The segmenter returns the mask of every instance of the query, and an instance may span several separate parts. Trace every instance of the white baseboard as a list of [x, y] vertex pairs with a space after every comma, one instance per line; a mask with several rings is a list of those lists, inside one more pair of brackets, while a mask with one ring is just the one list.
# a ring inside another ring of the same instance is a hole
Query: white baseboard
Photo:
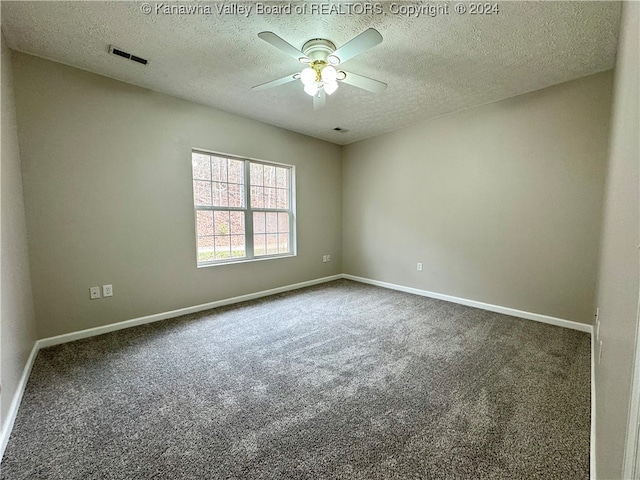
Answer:
[[596, 480], [596, 410], [595, 406], [596, 404], [595, 375], [595, 335], [591, 334], [591, 339], [591, 423], [590, 446], [590, 480]]
[[35, 342], [25, 365], [14, 395], [2, 427], [0, 434], [0, 461], [4, 454], [17, 414], [33, 365], [39, 349], [38, 342]]
[[623, 459], [623, 478], [631, 478], [638, 479], [640, 476], [640, 296], [639, 294], [637, 313], [636, 329], [634, 339], [634, 348], [632, 372], [632, 380], [627, 427], [625, 447], [625, 451]]
[[590, 333], [591, 339], [591, 422], [590, 445], [590, 480], [596, 480], [596, 458], [595, 454], [596, 434], [596, 427], [595, 404], [596, 400], [595, 383], [595, 341], [593, 331], [593, 326], [558, 318], [514, 309], [433, 292], [398, 285], [347, 274], [343, 274], [342, 278], [373, 285], [451, 302], [517, 317]]
[[[35, 342], [25, 367], [0, 434], [0, 460], [2, 458], [12, 430], [29, 376], [38, 351], [43, 348], [69, 342], [131, 327], [198, 312], [218, 307], [242, 302], [332, 281], [343, 278], [359, 282], [456, 303], [508, 315], [581, 331], [592, 333], [592, 327], [585, 324], [539, 314], [532, 313], [452, 296], [398, 285], [346, 274], [340, 274], [230, 298], [199, 305], [132, 319], [107, 325], [42, 339]], [[593, 447], [594, 443], [594, 419], [593, 412], [595, 397], [592, 389], [592, 470], [594, 463]], [[593, 345], [592, 347], [592, 363], [593, 361]]]
[[242, 302], [332, 281], [342, 279], [342, 274], [330, 276], [258, 292], [207, 303], [199, 305], [156, 314], [107, 325], [42, 339], [35, 342], [25, 366], [6, 418], [0, 432], [0, 461], [3, 456], [15, 421], [31, 370], [38, 352], [43, 348], [94, 336], [131, 327], [198, 312], [218, 307]]
[[207, 310], [223, 306], [242, 302], [306, 287], [328, 282], [342, 278], [341, 274], [330, 276], [258, 292], [230, 298], [190, 307], [183, 308], [119, 322], [107, 325], [42, 339], [38, 341], [40, 348], [56, 345], [136, 326]]
[[589, 333], [592, 333], [592, 326], [590, 325], [554, 317], [519, 310], [462, 298], [399, 285], [346, 274], [342, 274], [342, 278], [391, 289], [442, 300], [503, 314], [525, 319], [532, 320], [553, 325]]

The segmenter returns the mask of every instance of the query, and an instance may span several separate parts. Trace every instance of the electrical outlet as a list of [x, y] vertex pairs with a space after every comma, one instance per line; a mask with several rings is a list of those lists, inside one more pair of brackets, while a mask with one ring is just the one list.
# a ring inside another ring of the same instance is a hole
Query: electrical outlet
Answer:
[[112, 285], [103, 285], [102, 290], [103, 288], [103, 297], [112, 297], [113, 295], [113, 289]]
[[420, 261], [418, 264], [417, 262], [417, 271], [423, 271], [423, 265]]
[[95, 299], [99, 299], [101, 297], [100, 292], [100, 287], [90, 287], [90, 298], [91, 300]]
[[323, 263], [325, 263], [330, 262], [330, 255], [323, 255], [322, 259]]

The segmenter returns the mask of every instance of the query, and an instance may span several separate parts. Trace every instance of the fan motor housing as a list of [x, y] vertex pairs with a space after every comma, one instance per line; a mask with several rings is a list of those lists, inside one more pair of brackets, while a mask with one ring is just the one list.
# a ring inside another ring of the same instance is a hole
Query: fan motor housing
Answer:
[[326, 62], [328, 56], [336, 50], [335, 45], [330, 41], [326, 39], [316, 38], [318, 39], [312, 39], [308, 41], [303, 45], [302, 52], [312, 61], [322, 61]]

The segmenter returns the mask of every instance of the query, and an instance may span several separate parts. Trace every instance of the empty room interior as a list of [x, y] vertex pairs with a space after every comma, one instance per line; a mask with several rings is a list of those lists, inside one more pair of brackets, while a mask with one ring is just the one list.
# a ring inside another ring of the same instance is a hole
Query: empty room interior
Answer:
[[640, 479], [640, 341], [639, 337], [640, 247], [640, 3], [634, 1], [376, 2], [298, 1], [254, 2], [2, 1], [1, 6], [0, 479]]

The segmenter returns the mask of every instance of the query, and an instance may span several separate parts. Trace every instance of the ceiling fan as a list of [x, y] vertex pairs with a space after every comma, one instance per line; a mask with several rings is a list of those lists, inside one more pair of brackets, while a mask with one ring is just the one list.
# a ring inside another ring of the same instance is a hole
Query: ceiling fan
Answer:
[[260, 91], [275, 87], [297, 80], [301, 80], [305, 92], [312, 97], [314, 110], [318, 110], [324, 107], [326, 100], [326, 95], [330, 95], [337, 90], [339, 81], [374, 93], [379, 93], [387, 89], [387, 84], [364, 76], [336, 69], [336, 67], [382, 42], [382, 36], [376, 29], [369, 28], [349, 41], [341, 47], [336, 49], [335, 45], [327, 39], [318, 38], [307, 41], [300, 51], [296, 48], [272, 32], [259, 32], [258, 37], [307, 66], [301, 71], [252, 87], [253, 91]]

